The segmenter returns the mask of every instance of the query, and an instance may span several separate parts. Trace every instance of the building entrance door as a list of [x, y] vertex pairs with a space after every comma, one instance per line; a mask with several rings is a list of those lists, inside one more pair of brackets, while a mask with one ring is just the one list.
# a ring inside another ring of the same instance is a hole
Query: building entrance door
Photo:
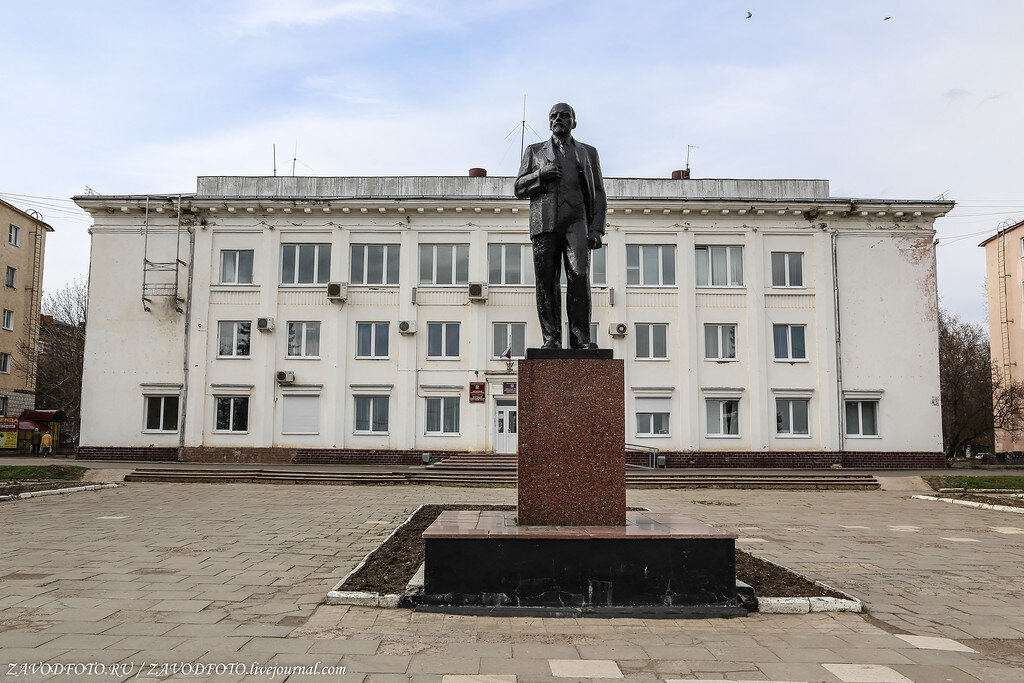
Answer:
[[513, 399], [496, 399], [495, 408], [495, 452], [502, 454], [517, 454], [518, 419], [517, 408], [517, 401]]

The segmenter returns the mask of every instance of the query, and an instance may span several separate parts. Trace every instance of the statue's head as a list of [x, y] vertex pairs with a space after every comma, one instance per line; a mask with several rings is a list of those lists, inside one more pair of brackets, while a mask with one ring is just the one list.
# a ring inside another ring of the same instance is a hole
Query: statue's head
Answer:
[[576, 118], [575, 113], [572, 107], [565, 103], [557, 103], [551, 109], [549, 113], [549, 127], [554, 134], [560, 136], [567, 136], [576, 126]]

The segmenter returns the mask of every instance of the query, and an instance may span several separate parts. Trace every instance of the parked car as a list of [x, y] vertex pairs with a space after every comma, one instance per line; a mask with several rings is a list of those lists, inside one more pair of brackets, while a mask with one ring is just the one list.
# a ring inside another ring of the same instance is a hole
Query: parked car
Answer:
[[59, 438], [58, 448], [74, 448], [77, 444], [78, 436], [67, 432], [62, 432]]

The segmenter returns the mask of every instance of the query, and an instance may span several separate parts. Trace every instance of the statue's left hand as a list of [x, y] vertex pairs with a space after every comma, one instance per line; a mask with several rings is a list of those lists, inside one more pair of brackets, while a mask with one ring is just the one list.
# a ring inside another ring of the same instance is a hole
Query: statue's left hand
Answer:
[[588, 236], [588, 246], [591, 250], [600, 249], [603, 243], [601, 235], [597, 233], [593, 233]]

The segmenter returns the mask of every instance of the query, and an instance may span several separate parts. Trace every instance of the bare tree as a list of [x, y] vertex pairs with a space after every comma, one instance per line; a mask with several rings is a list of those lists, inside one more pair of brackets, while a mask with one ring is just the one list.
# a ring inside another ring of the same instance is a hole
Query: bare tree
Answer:
[[961, 453], [967, 445], [977, 445], [993, 451], [995, 429], [1018, 433], [1024, 426], [1024, 382], [1012, 379], [992, 363], [988, 335], [981, 325], [965, 322], [958, 316], [942, 310], [939, 319], [939, 352], [944, 450], [948, 458]]
[[69, 283], [52, 294], [45, 295], [42, 302], [43, 320], [40, 326], [41, 352], [38, 357], [36, 381], [36, 404], [42, 408], [62, 409], [67, 415], [70, 428], [77, 430], [79, 424], [86, 321], [87, 317], [88, 287], [84, 279], [80, 278]]

